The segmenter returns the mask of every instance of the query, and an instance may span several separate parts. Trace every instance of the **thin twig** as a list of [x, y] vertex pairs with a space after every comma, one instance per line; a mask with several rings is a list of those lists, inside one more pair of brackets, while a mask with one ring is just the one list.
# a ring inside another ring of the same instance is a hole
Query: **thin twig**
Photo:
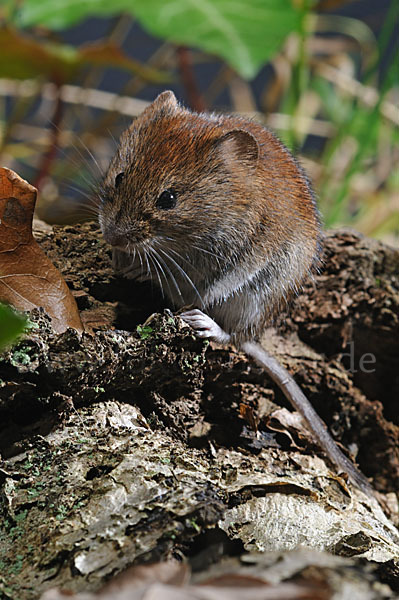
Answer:
[[180, 46], [176, 49], [178, 61], [178, 66], [182, 82], [185, 89], [190, 107], [197, 112], [202, 112], [206, 111], [206, 105], [197, 83], [194, 72], [191, 57], [191, 50], [184, 46]]
[[33, 183], [34, 186], [39, 190], [43, 181], [49, 174], [51, 166], [57, 154], [59, 131], [60, 133], [60, 124], [63, 112], [63, 103], [59, 92], [59, 88], [57, 85], [57, 93], [55, 101], [55, 106], [53, 116], [50, 125], [50, 145], [48, 150], [44, 155], [36, 177]]

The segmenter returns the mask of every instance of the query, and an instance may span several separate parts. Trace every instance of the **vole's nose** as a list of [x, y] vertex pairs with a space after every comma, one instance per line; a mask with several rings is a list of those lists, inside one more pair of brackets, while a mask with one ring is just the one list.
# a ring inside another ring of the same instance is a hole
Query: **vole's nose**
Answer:
[[109, 244], [114, 247], [118, 247], [123, 250], [126, 246], [126, 236], [119, 231], [112, 227], [108, 227], [103, 230], [103, 236], [105, 240]]

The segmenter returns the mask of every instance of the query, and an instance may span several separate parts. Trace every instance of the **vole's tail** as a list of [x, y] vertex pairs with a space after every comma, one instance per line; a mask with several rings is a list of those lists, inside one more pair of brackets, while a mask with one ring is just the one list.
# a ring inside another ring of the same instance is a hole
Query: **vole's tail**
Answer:
[[318, 415], [308, 400], [287, 370], [259, 344], [255, 342], [247, 341], [241, 345], [242, 350], [256, 361], [267, 373], [282, 391], [291, 404], [302, 416], [316, 439], [329, 458], [339, 470], [347, 474], [351, 482], [367, 495], [376, 495], [376, 491], [372, 487], [367, 479], [343, 453], [338, 447], [328, 431], [325, 424]]

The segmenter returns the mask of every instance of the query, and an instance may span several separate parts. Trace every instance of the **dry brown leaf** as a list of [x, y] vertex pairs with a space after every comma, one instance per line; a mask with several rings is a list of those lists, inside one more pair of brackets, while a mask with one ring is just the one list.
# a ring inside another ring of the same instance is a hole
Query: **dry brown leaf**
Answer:
[[61, 274], [50, 261], [39, 247], [32, 234], [32, 222], [37, 190], [11, 170], [6, 168], [0, 168], [0, 301], [6, 302], [21, 310], [30, 310], [36, 307], [42, 307], [51, 318], [54, 331], [63, 332], [70, 327], [82, 332], [83, 328], [75, 300], [72, 295]]
[[240, 415], [248, 424], [252, 431], [257, 432], [258, 430], [259, 418], [255, 413], [252, 407], [242, 402], [239, 407]]

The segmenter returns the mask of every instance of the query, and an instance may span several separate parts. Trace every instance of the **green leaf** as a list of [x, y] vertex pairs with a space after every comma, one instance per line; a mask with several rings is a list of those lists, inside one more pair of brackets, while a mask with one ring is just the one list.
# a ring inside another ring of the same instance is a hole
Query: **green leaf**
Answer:
[[197, 46], [206, 51], [222, 57], [229, 63], [244, 77], [249, 79], [254, 77], [263, 64], [277, 52], [287, 35], [294, 30], [299, 30], [301, 19], [301, 12], [295, 9], [291, 0], [170, 0], [166, 2], [162, 0], [140, 1], [135, 2], [135, 13], [143, 25], [152, 33], [179, 43]]
[[0, 304], [0, 351], [6, 346], [15, 341], [23, 332], [27, 322], [26, 318], [22, 315], [18, 314], [16, 311], [5, 305]]
[[56, 29], [67, 27], [90, 15], [107, 16], [125, 11], [138, 18], [145, 29], [154, 35], [172, 42], [193, 46], [223, 58], [245, 78], [253, 78], [264, 63], [278, 51], [289, 32], [300, 30], [303, 11], [295, 6], [293, 0], [115, 0], [111, 3], [107, 0], [92, 0], [86, 3], [79, 0], [25, 0], [17, 14], [17, 24], [21, 26], [41, 25]]
[[79, 0], [36, 0], [26, 0], [20, 4], [19, 10], [14, 15], [14, 23], [18, 26], [23, 27], [35, 25], [41, 25], [55, 30], [62, 29], [75, 24], [81, 21], [88, 16], [106, 17], [124, 12], [132, 13], [134, 2], [131, 0], [114, 0], [111, 2], [108, 0], [93, 0], [86, 2]]

